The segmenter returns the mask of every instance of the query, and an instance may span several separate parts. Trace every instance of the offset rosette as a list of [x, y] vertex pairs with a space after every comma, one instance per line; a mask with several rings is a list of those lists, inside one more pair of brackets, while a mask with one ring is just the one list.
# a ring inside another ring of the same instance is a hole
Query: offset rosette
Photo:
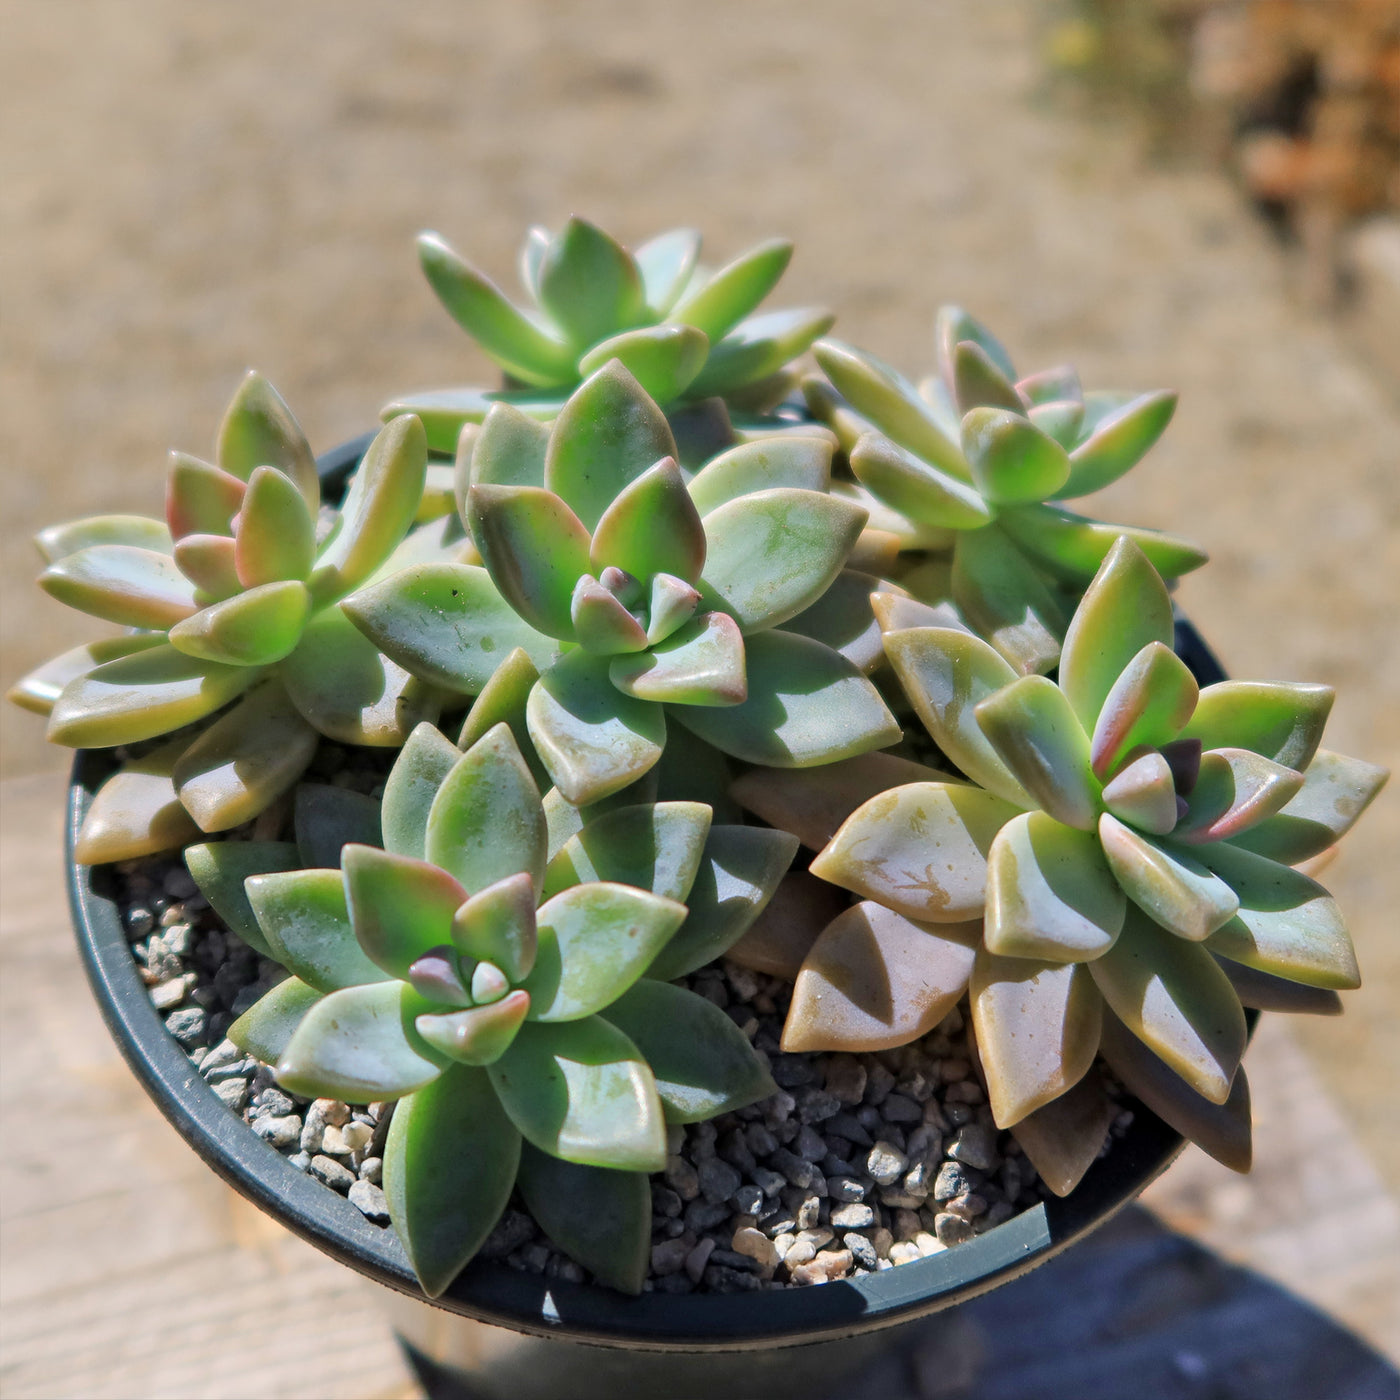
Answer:
[[497, 404], [458, 465], [463, 514], [485, 567], [432, 564], [406, 570], [346, 600], [345, 611], [386, 655], [433, 685], [469, 691], [478, 683], [480, 616], [502, 598], [535, 639], [521, 644], [542, 672], [529, 693], [529, 736], [558, 791], [575, 806], [595, 803], [648, 773], [663, 754], [669, 717], [722, 752], [752, 762], [804, 767], [893, 743], [900, 732], [879, 694], [851, 658], [811, 636], [778, 629], [820, 600], [835, 581], [865, 521], [864, 508], [824, 492], [830, 452], [817, 439], [741, 446], [717, 459], [687, 483], [666, 418], [625, 367], [614, 361], [597, 370], [570, 398], [549, 430], [510, 407]]
[[[665, 1166], [665, 1124], [697, 1121], [747, 1105], [775, 1091], [767, 1070], [739, 1029], [713, 1004], [666, 981], [722, 953], [760, 912], [796, 850], [793, 838], [757, 828], [713, 827], [708, 805], [682, 802], [617, 807], [551, 848], [545, 805], [506, 723], [493, 726], [463, 754], [428, 724], [416, 731], [389, 776], [381, 816], [383, 846], [345, 844], [338, 869], [280, 870], [273, 850], [256, 854], [272, 871], [246, 878], [246, 902], [268, 951], [292, 973], [234, 1025], [229, 1036], [245, 1050], [276, 1066], [277, 1080], [293, 1092], [359, 1102], [399, 1099], [384, 1159], [384, 1187], [393, 1220], [427, 1293], [440, 1294], [489, 1234], [516, 1184], [556, 1243], [613, 1286], [639, 1292], [649, 1254], [651, 1207], [646, 1175]], [[211, 900], [225, 908], [249, 865], [237, 842], [201, 848], [191, 866]]]
[[1201, 566], [1207, 556], [1191, 543], [1159, 532], [1103, 523], [1071, 513], [1056, 503], [1095, 492], [1129, 471], [1160, 437], [1175, 410], [1176, 394], [1083, 392], [1076, 372], [1068, 366], [1018, 378], [1005, 349], [983, 326], [958, 307], [944, 307], [935, 322], [939, 373], [915, 387], [888, 365], [840, 341], [822, 341], [815, 352], [837, 393], [819, 381], [808, 381], [809, 403], [838, 432], [858, 485], [848, 488], [853, 497], [871, 502], [871, 527], [890, 555], [881, 572], [889, 572], [899, 551], [947, 553], [947, 558], [915, 566], [904, 581], [923, 601], [944, 604], [951, 620], [987, 639], [1021, 673], [1039, 673], [1055, 666], [1073, 605], [1119, 535], [1129, 534], [1161, 573], [1170, 579]]
[[870, 1049], [901, 1043], [931, 1027], [970, 988], [974, 1026], [995, 1120], [1005, 1128], [1024, 1124], [1027, 1152], [1054, 1151], [1047, 1179], [1067, 1189], [1098, 1151], [1108, 1110], [1090, 1070], [1098, 1052], [1159, 1114], [1235, 1167], [1248, 1163], [1248, 1102], [1238, 1070], [1246, 1038], [1242, 1005], [1313, 1011], [1336, 1009], [1335, 993], [1360, 982], [1351, 941], [1332, 896], [1294, 866], [1324, 851], [1347, 831], [1384, 782], [1384, 770], [1317, 748], [1333, 695], [1326, 686], [1228, 681], [1202, 689], [1170, 648], [1174, 624], [1166, 587], [1136, 543], [1118, 540], [1069, 624], [1058, 679], [1020, 675], [988, 644], [954, 628], [916, 627], [886, 633], [885, 648], [907, 696], [940, 749], [963, 776], [898, 772], [896, 759], [875, 754], [852, 765], [809, 835], [792, 822], [808, 775], [787, 775], [785, 787], [750, 773], [735, 790], [745, 804], [814, 845], [851, 809], [812, 863], [811, 873], [860, 897], [817, 938], [800, 970], [783, 1043], [789, 1049]]
[[142, 855], [241, 824], [297, 782], [322, 735], [348, 743], [397, 746], [420, 719], [438, 712], [433, 692], [380, 654], [333, 605], [388, 564], [413, 526], [424, 488], [427, 452], [421, 424], [407, 416], [382, 430], [363, 456], [339, 510], [319, 509], [319, 484], [312, 451], [286, 404], [266, 380], [250, 372], [227, 411], [219, 434], [216, 465], [179, 453], [171, 453], [165, 523], [134, 516], [95, 517], [41, 532], [37, 543], [50, 564], [39, 583], [52, 597], [133, 631], [65, 654], [19, 682], [10, 698], [49, 716], [48, 739], [77, 748], [128, 745], [183, 729], [237, 702], [201, 734], [160, 747], [109, 781], [99, 796], [101, 837], [79, 837], [77, 858], [87, 863]]
[[830, 327], [834, 316], [819, 307], [753, 314], [784, 273], [793, 251], [790, 241], [776, 239], [760, 243], [717, 271], [699, 267], [700, 234], [690, 229], [668, 230], [631, 251], [589, 221], [573, 216], [558, 233], [533, 227], [520, 256], [520, 274], [531, 305], [517, 308], [488, 277], [460, 256], [436, 232], [419, 235], [421, 267], [445, 308], [501, 368], [510, 387], [502, 391], [449, 390], [410, 395], [386, 407], [385, 418], [413, 412], [424, 420], [433, 449], [451, 453], [463, 424], [481, 421], [494, 402], [508, 402], [536, 418], [553, 419], [570, 393], [595, 370], [616, 359], [662, 404], [724, 396], [745, 408], [764, 408], [780, 400], [795, 382], [784, 367]]

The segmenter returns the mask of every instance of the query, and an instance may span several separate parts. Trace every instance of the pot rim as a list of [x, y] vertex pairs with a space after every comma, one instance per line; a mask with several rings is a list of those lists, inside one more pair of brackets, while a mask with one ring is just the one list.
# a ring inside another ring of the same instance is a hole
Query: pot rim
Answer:
[[[1051, 1198], [954, 1248], [868, 1276], [810, 1287], [752, 1293], [671, 1295], [654, 1292], [631, 1298], [606, 1288], [545, 1279], [489, 1260], [473, 1260], [439, 1299], [425, 1299], [394, 1229], [374, 1225], [345, 1198], [300, 1170], [255, 1134], [217, 1098], [165, 1027], [138, 974], [114, 895], [112, 871], [73, 863], [73, 846], [96, 788], [115, 765], [105, 750], [81, 750], [75, 756], [69, 788], [65, 851], [69, 904], [85, 970], [107, 1027], [138, 1080], [176, 1130], [226, 1183], [303, 1239], [381, 1285], [465, 1317], [529, 1334], [649, 1350], [740, 1350], [839, 1338], [913, 1320], [974, 1297], [1043, 1264], [1123, 1208], [1168, 1167], [1186, 1145], [1183, 1138], [1135, 1100], [1133, 1122], [1067, 1198]], [[374, 436], [366, 433], [317, 458], [323, 484], [332, 492], [342, 484]], [[1224, 678], [1219, 664], [1190, 624], [1178, 619], [1176, 646], [1203, 684]]]

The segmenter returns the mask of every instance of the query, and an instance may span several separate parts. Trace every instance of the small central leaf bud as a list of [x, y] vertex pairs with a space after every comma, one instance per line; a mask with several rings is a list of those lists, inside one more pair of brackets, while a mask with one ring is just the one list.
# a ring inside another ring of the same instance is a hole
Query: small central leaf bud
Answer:
[[500, 1000], [509, 990], [509, 983], [504, 973], [492, 963], [484, 961], [477, 965], [472, 975], [471, 988], [471, 998], [476, 1005], [487, 1005]]
[[462, 979], [456, 953], [449, 945], [441, 945], [422, 955], [412, 963], [408, 971], [408, 981], [423, 997], [441, 1004], [463, 1007], [470, 1006], [473, 1000]]
[[605, 567], [599, 577], [600, 583], [626, 607], [631, 609], [641, 602], [644, 592], [643, 584], [631, 574], [615, 566]]

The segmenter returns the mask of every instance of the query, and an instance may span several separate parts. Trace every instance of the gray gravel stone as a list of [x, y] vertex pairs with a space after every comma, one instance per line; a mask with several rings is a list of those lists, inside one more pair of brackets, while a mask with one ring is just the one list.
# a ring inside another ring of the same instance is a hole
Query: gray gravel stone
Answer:
[[890, 1093], [881, 1106], [881, 1111], [886, 1123], [921, 1123], [923, 1119], [923, 1110], [921, 1105], [911, 1098], [899, 1093]]
[[859, 1202], [865, 1200], [866, 1190], [861, 1181], [851, 1175], [836, 1175], [827, 1178], [828, 1190], [831, 1199], [838, 1202]]
[[254, 1099], [254, 1117], [275, 1116], [285, 1116], [295, 1112], [296, 1106], [292, 1098], [280, 1089], [272, 1088], [264, 1088]]
[[347, 1192], [356, 1181], [356, 1176], [342, 1164], [331, 1157], [324, 1155], [312, 1156], [310, 1167], [311, 1174], [324, 1183], [343, 1194]]
[[864, 1235], [853, 1232], [849, 1232], [843, 1235], [843, 1243], [852, 1256], [854, 1263], [860, 1267], [871, 1270], [878, 1268], [879, 1260], [875, 1247], [871, 1240]]
[[289, 1149], [298, 1144], [302, 1125], [300, 1117], [294, 1114], [282, 1116], [267, 1116], [256, 1119], [252, 1124], [253, 1132], [279, 1150]]
[[741, 1214], [757, 1217], [766, 1204], [766, 1196], [760, 1186], [750, 1184], [739, 1187], [730, 1198], [734, 1209]]
[[869, 1228], [876, 1224], [875, 1210], [870, 1206], [862, 1203], [849, 1203], [838, 1206], [831, 1211], [830, 1218], [833, 1227], [840, 1230], [853, 1230]]
[[241, 1113], [249, 1101], [249, 1090], [247, 1080], [242, 1078], [225, 1078], [212, 1085], [214, 1093], [228, 1108], [237, 1113]]
[[684, 1213], [685, 1227], [698, 1234], [717, 1225], [721, 1222], [727, 1220], [731, 1212], [727, 1201], [713, 1203], [698, 1198], [687, 1206]]
[[775, 1199], [787, 1182], [787, 1178], [781, 1173], [766, 1167], [760, 1166], [755, 1168], [751, 1174], [752, 1179], [769, 1199]]
[[350, 1202], [374, 1223], [386, 1224], [390, 1220], [385, 1194], [379, 1186], [367, 1180], [362, 1179], [353, 1182], [349, 1188], [348, 1195]]
[[813, 1164], [787, 1148], [779, 1148], [771, 1157], [772, 1165], [781, 1172], [793, 1186], [805, 1189], [810, 1185], [817, 1171]]
[[907, 1169], [907, 1159], [904, 1153], [887, 1140], [880, 1140], [870, 1149], [866, 1159], [866, 1169], [877, 1184], [883, 1186], [892, 1186]]
[[694, 1165], [679, 1155], [668, 1158], [664, 1176], [666, 1183], [683, 1201], [693, 1201], [699, 1196], [701, 1188], [697, 1171]]
[[855, 1105], [860, 1103], [865, 1092], [867, 1080], [867, 1069], [855, 1055], [835, 1054], [828, 1059], [825, 1075], [825, 1088], [843, 1105]]
[[382, 1178], [382, 1158], [375, 1156], [363, 1158], [360, 1164], [358, 1171], [360, 1179], [376, 1186], [380, 1185]]
[[654, 1275], [663, 1276], [676, 1273], [682, 1269], [687, 1258], [694, 1246], [693, 1238], [684, 1235], [654, 1246], [651, 1251], [651, 1270]]
[[809, 1124], [825, 1121], [841, 1111], [841, 1102], [826, 1090], [808, 1087], [798, 1094], [797, 1110], [800, 1123]]
[[961, 1128], [948, 1148], [949, 1157], [983, 1171], [989, 1171], [1000, 1165], [1001, 1159], [996, 1149], [996, 1135], [993, 1129], [981, 1123], [970, 1123]]
[[943, 1164], [938, 1173], [932, 1194], [935, 1200], [942, 1202], [951, 1199], [972, 1189], [973, 1181], [967, 1170], [960, 1162], [950, 1161]]
[[189, 1007], [172, 1012], [165, 1020], [166, 1029], [179, 1043], [189, 1049], [205, 1037], [207, 1026], [207, 1012], [201, 1007]]
[[965, 1242], [973, 1237], [975, 1232], [970, 1222], [957, 1215], [945, 1212], [937, 1215], [935, 1219], [935, 1231], [938, 1241], [946, 1246], [951, 1246]]
[[705, 1200], [713, 1203], [726, 1202], [739, 1188], [742, 1181], [740, 1173], [732, 1166], [717, 1157], [708, 1159], [700, 1163], [697, 1170], [700, 1191]]

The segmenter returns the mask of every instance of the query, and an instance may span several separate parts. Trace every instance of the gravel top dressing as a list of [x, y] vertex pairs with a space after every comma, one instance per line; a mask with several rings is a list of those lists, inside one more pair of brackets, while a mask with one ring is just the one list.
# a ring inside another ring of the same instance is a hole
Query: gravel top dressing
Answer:
[[[960, 1244], [1041, 1201], [1045, 1189], [1010, 1134], [996, 1130], [972, 1064], [962, 1009], [955, 1009], [936, 1030], [909, 1046], [871, 1054], [782, 1053], [778, 1047], [791, 986], [723, 959], [681, 981], [727, 1013], [768, 1061], [779, 1092], [758, 1104], [702, 1123], [669, 1128], [668, 1167], [652, 1177], [652, 1254], [647, 1289], [674, 1293], [749, 1291], [816, 1284], [884, 1270]], [[354, 1105], [291, 1095], [276, 1084], [271, 1068], [247, 1057], [225, 1037], [231, 1023], [287, 974], [224, 927], [181, 863], [163, 856], [119, 864], [119, 899], [127, 936], [154, 1005], [212, 1092], [294, 1165], [348, 1198], [371, 1222], [390, 1227], [379, 1175], [393, 1104]], [[517, 1196], [479, 1253], [521, 1270], [576, 1282], [588, 1281], [587, 1272], [552, 1246]], [[384, 777], [377, 767], [344, 767], [346, 751], [326, 744], [314, 767], [322, 780], [376, 794]], [[281, 804], [229, 838], [277, 839], [288, 812]], [[1132, 1115], [1125, 1109], [1114, 1123], [1110, 1139], [1126, 1130]]]

